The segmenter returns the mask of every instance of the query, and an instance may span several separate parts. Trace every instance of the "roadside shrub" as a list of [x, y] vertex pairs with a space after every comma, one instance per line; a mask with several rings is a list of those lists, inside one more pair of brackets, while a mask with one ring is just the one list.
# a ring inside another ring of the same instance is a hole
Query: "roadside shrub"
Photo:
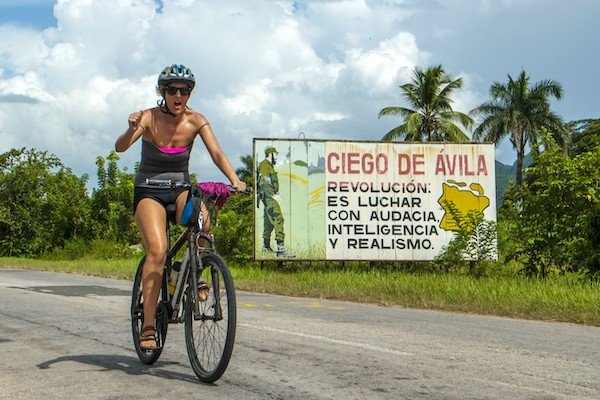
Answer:
[[485, 220], [482, 212], [471, 211], [465, 216], [459, 215], [458, 209], [449, 203], [449, 209], [458, 225], [455, 238], [451, 240], [449, 244], [443, 248], [441, 253], [434, 259], [433, 264], [447, 273], [452, 270], [458, 272], [467, 270], [469, 274], [476, 275], [487, 275], [486, 270], [492, 265], [497, 265], [494, 261], [498, 258], [496, 224], [492, 221]]
[[231, 197], [222, 210], [218, 213], [217, 222], [212, 229], [217, 239], [217, 249], [224, 258], [242, 264], [253, 260], [253, 222], [252, 209], [253, 205], [252, 196], [244, 195], [239, 194]]
[[512, 257], [523, 265], [522, 272], [527, 275], [545, 277], [552, 273], [574, 272], [587, 269], [591, 272], [598, 271], [599, 258], [597, 241], [599, 224], [600, 192], [600, 147], [570, 158], [556, 144], [550, 136], [543, 135], [545, 151], [534, 155], [534, 161], [531, 167], [526, 169], [526, 178], [521, 188], [513, 186], [506, 192], [499, 217], [507, 221], [508, 235], [512, 241]]

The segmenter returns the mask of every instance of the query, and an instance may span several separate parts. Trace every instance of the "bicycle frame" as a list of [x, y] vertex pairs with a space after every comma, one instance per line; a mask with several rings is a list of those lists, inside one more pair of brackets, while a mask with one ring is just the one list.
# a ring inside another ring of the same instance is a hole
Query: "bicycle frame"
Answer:
[[[211, 318], [217, 320], [222, 319], [222, 312], [219, 296], [215, 296], [215, 313], [214, 317], [205, 317], [200, 315], [197, 279], [190, 279], [190, 277], [197, 277], [202, 269], [202, 262], [199, 256], [199, 253], [206, 250], [215, 251], [214, 246], [214, 236], [206, 233], [202, 231], [198, 231], [196, 227], [189, 227], [179, 236], [173, 245], [168, 249], [167, 256], [166, 265], [163, 276], [162, 295], [169, 307], [168, 311], [170, 316], [169, 321], [179, 323], [183, 322], [181, 318], [182, 310], [181, 306], [184, 292], [187, 282], [193, 295], [194, 315], [194, 320], [206, 319]], [[172, 260], [186, 243], [187, 245], [181, 264], [181, 269], [178, 276], [173, 295], [170, 295], [168, 291], [168, 281], [172, 268]], [[205, 239], [211, 245], [208, 247], [200, 247], [198, 243], [199, 239]], [[219, 293], [218, 280], [215, 275], [213, 281], [216, 286], [213, 289], [215, 293]], [[202, 216], [200, 216], [198, 226], [202, 226], [203, 222]], [[169, 235], [168, 226], [167, 228], [167, 235]], [[213, 270], [213, 275], [217, 274]]]

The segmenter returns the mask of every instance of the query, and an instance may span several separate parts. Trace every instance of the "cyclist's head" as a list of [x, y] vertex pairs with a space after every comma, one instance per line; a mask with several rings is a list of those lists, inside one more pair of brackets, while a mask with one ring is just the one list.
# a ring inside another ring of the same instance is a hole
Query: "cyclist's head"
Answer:
[[173, 65], [165, 67], [159, 75], [157, 82], [157, 86], [163, 95], [164, 96], [163, 88], [166, 88], [170, 84], [174, 82], [180, 82], [185, 83], [188, 87], [190, 91], [194, 89], [195, 85], [195, 79], [194, 75], [190, 69], [183, 65], [179, 65], [173, 64]]
[[[173, 114], [169, 109], [169, 108], [166, 104], [165, 96], [168, 91], [170, 95], [175, 95], [178, 91], [170, 85], [177, 83], [177, 86], [182, 97], [188, 97], [195, 86], [195, 79], [194, 75], [190, 69], [183, 65], [174, 64], [164, 68], [159, 75], [157, 82], [157, 92], [163, 98], [158, 102], [160, 109], [169, 114]], [[180, 85], [182, 84], [187, 85], [187, 90]]]

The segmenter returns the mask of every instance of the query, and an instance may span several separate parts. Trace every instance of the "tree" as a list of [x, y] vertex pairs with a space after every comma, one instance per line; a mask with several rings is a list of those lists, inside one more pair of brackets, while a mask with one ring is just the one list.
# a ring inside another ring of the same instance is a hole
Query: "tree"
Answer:
[[518, 77], [514, 80], [509, 74], [507, 83], [494, 82], [490, 88], [491, 100], [484, 103], [471, 111], [471, 115], [478, 117], [483, 117], [481, 124], [474, 130], [474, 139], [493, 142], [498, 146], [507, 135], [517, 153], [516, 168], [516, 184], [519, 188], [522, 183], [523, 162], [527, 145], [531, 146], [533, 150], [538, 150], [538, 141], [541, 127], [544, 127], [554, 134], [562, 135], [565, 131], [563, 120], [550, 109], [549, 97], [561, 99], [563, 92], [562, 87], [558, 82], [551, 80], [543, 80], [530, 86], [530, 77], [522, 70]]
[[446, 73], [440, 64], [424, 70], [418, 67], [414, 68], [412, 81], [401, 86], [403, 96], [412, 108], [402, 107], [386, 107], [379, 112], [378, 117], [394, 115], [404, 117], [404, 123], [388, 132], [383, 138], [384, 141], [391, 141], [398, 138], [408, 141], [467, 141], [468, 137], [459, 126], [457, 122], [468, 130], [474, 121], [467, 115], [453, 110], [451, 96], [453, 92], [462, 87], [462, 78], [455, 79]]
[[253, 177], [253, 159], [252, 155], [240, 156], [240, 160], [243, 166], [235, 170], [236, 173], [240, 179], [249, 185], [252, 185], [254, 180]]
[[597, 245], [600, 237], [599, 225], [600, 209], [600, 171], [597, 167], [600, 163], [600, 145], [574, 157], [569, 157], [550, 135], [542, 128], [541, 139], [546, 151], [533, 154], [534, 162], [527, 170], [527, 179], [521, 187], [512, 186], [506, 194], [499, 218], [508, 223], [509, 229], [508, 236], [514, 247], [514, 255], [524, 266], [524, 272], [533, 275], [546, 276], [552, 271], [564, 272], [585, 269], [591, 272], [600, 272], [600, 252]]
[[19, 150], [15, 149], [0, 155], [0, 196], [3, 200], [0, 204], [0, 255], [9, 256], [38, 256], [54, 248], [62, 246], [70, 238], [85, 236], [90, 212], [86, 190], [87, 176], [78, 177], [55, 156], [32, 149], [23, 148]]
[[133, 197], [134, 175], [128, 172], [126, 166], [122, 172], [117, 163], [120, 158], [113, 150], [106, 159], [100, 156], [96, 159], [97, 170], [98, 188], [94, 190], [91, 197], [92, 212], [92, 219], [95, 223], [96, 229], [96, 237], [113, 241], [124, 244], [138, 243], [139, 239], [132, 212], [133, 206]]
[[572, 121], [567, 124], [567, 130], [568, 134], [566, 142], [564, 144], [569, 155], [573, 157], [585, 152], [591, 151], [596, 147], [600, 145], [600, 119], [586, 119], [582, 120]]
[[253, 257], [253, 200], [252, 196], [242, 195], [233, 195], [219, 212], [217, 217], [217, 221], [214, 225], [212, 231], [218, 237], [217, 244], [217, 249], [220, 253], [225, 255], [229, 261], [235, 261], [241, 263], [245, 263], [251, 261]]

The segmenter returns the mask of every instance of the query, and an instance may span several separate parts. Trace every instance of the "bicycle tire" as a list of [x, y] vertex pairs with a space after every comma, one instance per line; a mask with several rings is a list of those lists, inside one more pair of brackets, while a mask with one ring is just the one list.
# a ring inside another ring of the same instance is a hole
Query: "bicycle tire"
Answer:
[[[186, 346], [191, 365], [195, 373], [200, 380], [207, 383], [215, 382], [223, 375], [229, 363], [232, 353], [235, 339], [236, 323], [236, 305], [234, 285], [230, 272], [224, 260], [218, 254], [210, 253], [202, 257], [203, 268], [200, 278], [209, 284], [210, 290], [207, 299], [199, 304], [202, 318], [198, 320], [194, 319], [193, 297], [187, 292], [185, 311], [185, 332]], [[218, 286], [218, 297], [221, 304], [222, 316], [221, 320], [210, 319], [215, 315], [215, 295]], [[212, 277], [217, 277], [216, 281]]]
[[161, 354], [166, 340], [168, 325], [168, 317], [166, 308], [159, 295], [155, 323], [157, 337], [157, 345], [159, 348], [155, 350], [142, 350], [139, 343], [139, 338], [143, 323], [144, 314], [143, 311], [143, 302], [141, 289], [142, 287], [142, 271], [146, 256], [144, 256], [140, 262], [135, 277], [132, 290], [131, 312], [132, 335], [136, 352], [141, 362], [145, 364], [152, 364], [157, 361]]

